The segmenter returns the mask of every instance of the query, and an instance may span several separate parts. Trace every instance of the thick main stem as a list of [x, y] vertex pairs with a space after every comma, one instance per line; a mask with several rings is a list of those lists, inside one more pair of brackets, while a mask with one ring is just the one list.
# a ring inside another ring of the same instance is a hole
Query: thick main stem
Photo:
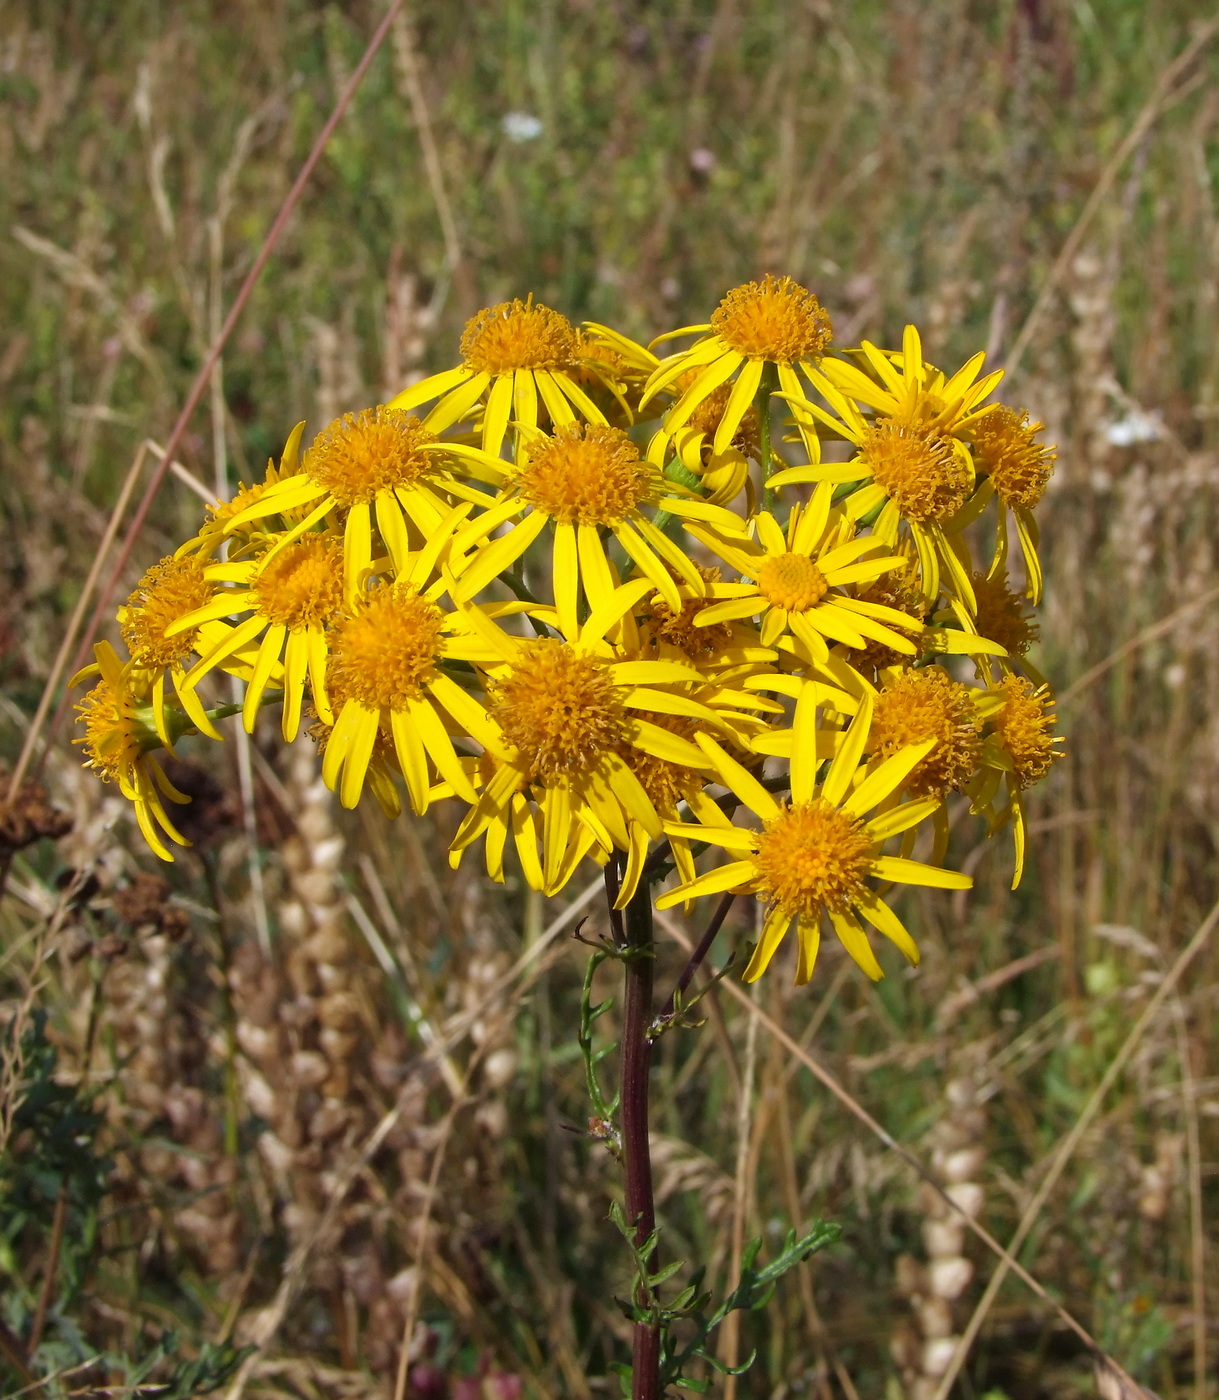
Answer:
[[[636, 1244], [643, 1245], [656, 1227], [648, 1122], [654, 965], [652, 911], [650, 889], [644, 882], [625, 910], [624, 930], [630, 953], [624, 962], [626, 984], [621, 1066], [621, 1112], [627, 1219], [634, 1223]], [[632, 1400], [659, 1400], [660, 1326], [637, 1322], [633, 1337]], [[637, 1305], [647, 1305], [648, 1299], [642, 1287], [635, 1298]], [[655, 1258], [647, 1260], [648, 1269], [655, 1269]]]

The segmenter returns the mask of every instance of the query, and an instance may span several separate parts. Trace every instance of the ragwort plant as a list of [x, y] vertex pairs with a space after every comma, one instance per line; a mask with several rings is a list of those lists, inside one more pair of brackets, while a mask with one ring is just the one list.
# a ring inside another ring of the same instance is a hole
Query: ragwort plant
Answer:
[[[831, 355], [831, 321], [813, 293], [783, 276], [732, 289], [705, 324], [670, 331], [647, 348], [600, 324], [581, 326], [529, 298], [486, 308], [466, 325], [459, 366], [414, 384], [388, 403], [338, 418], [305, 446], [301, 424], [265, 477], [211, 508], [195, 536], [147, 572], [118, 616], [128, 656], [100, 642], [80, 712], [86, 761], [127, 795], [153, 852], [166, 861], [182, 838], [169, 812], [182, 801], [156, 758], [190, 731], [220, 739], [217, 720], [238, 711], [251, 732], [263, 706], [277, 704], [286, 741], [307, 726], [321, 753], [323, 778], [349, 809], [370, 794], [390, 818], [451, 799], [467, 808], [449, 850], [455, 866], [478, 848], [493, 881], [512, 860], [532, 890], [557, 896], [588, 859], [603, 866], [612, 936], [591, 955], [579, 1034], [594, 1106], [589, 1128], [623, 1161], [626, 1199], [610, 1213], [629, 1243], [635, 1279], [622, 1306], [635, 1326], [627, 1389], [638, 1400], [681, 1387], [704, 1390], [709, 1337], [731, 1310], [760, 1308], [784, 1271], [836, 1237], [821, 1223], [759, 1268], [757, 1244], [746, 1251], [740, 1283], [717, 1307], [680, 1261], [661, 1262], [648, 1145], [648, 1070], [654, 1040], [673, 1025], [691, 1024], [687, 989], [737, 897], [760, 902], [759, 936], [739, 957], [750, 983], [790, 944], [796, 984], [809, 982], [827, 928], [870, 979], [882, 977], [870, 930], [917, 963], [918, 947], [890, 900], [902, 885], [967, 890], [971, 878], [947, 867], [947, 796], [960, 792], [991, 833], [1012, 831], [1016, 885], [1025, 860], [1024, 790], [1045, 776], [1058, 752], [1050, 690], [1025, 657], [1042, 588], [1034, 513], [1055, 461], [1027, 414], [990, 401], [1002, 372], [985, 373], [981, 353], [950, 374], [926, 362], [913, 325], [896, 351], [869, 344]], [[653, 908], [692, 907], [708, 896], [719, 904], [675, 991], [658, 1011], [653, 985]], [[606, 960], [621, 964], [625, 986], [619, 1089], [609, 1097], [600, 1088], [593, 976]], [[216, 704], [218, 672], [245, 683], [241, 704]]]

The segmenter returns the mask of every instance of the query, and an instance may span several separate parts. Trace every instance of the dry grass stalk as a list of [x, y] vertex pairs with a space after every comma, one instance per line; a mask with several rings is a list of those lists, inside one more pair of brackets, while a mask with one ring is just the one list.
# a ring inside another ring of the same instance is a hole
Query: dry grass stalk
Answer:
[[[918, 1199], [925, 1218], [921, 1232], [928, 1259], [925, 1265], [906, 1253], [897, 1260], [897, 1288], [909, 1302], [917, 1322], [917, 1331], [900, 1323], [890, 1345], [909, 1400], [931, 1400], [961, 1341], [955, 1330], [954, 1307], [973, 1278], [974, 1266], [964, 1253], [966, 1221], [951, 1209], [940, 1194], [923, 1188]], [[972, 1077], [958, 1074], [945, 1085], [945, 1110], [932, 1129], [932, 1168], [965, 1218], [978, 1219], [984, 1203], [984, 1189], [979, 1179], [986, 1162], [987, 1117]]]

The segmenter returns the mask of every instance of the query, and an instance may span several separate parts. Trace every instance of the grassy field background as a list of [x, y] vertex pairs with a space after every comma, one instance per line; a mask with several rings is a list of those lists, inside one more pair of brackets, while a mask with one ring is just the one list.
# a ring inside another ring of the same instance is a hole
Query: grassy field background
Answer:
[[[1010, 895], [1010, 849], [960, 822], [957, 855], [978, 879], [969, 898], [909, 899], [925, 962], [874, 987], [829, 947], [809, 989], [764, 983], [755, 1002], [819, 1057], [897, 1140], [982, 1187], [982, 1220], [1005, 1241], [1165, 972], [1219, 895], [1219, 519], [1219, 37], [1175, 67], [1211, 8], [1188, 0], [664, 0], [484, 0], [468, 8], [418, 0], [372, 67], [256, 292], [179, 457], [204, 487], [252, 479], [301, 417], [314, 428], [454, 361], [462, 322], [482, 306], [527, 292], [573, 317], [611, 321], [640, 338], [704, 319], [727, 287], [769, 270], [807, 281], [833, 312], [837, 343], [895, 342], [914, 319], [935, 362], [952, 367], [980, 347], [1014, 367], [1004, 396], [1044, 421], [1061, 459], [1041, 516], [1048, 588], [1037, 661], [1061, 693], [1068, 756], [1033, 801], [1029, 872]], [[513, 967], [562, 909], [443, 862], [450, 813], [421, 825], [338, 811], [318, 784], [309, 744], [285, 751], [270, 725], [251, 748], [190, 755], [195, 853], [159, 870], [114, 795], [81, 770], [64, 732], [49, 751], [44, 781], [73, 830], [16, 853], [0, 918], [0, 1017], [44, 1027], [45, 1048], [0, 1084], [0, 1310], [1, 1393], [104, 1356], [47, 1384], [48, 1395], [119, 1393], [170, 1376], [183, 1398], [215, 1383], [248, 1396], [393, 1396], [406, 1335], [412, 1396], [461, 1400], [615, 1395], [628, 1328], [608, 1299], [627, 1277], [607, 1215], [617, 1168], [587, 1136], [576, 1026], [584, 950], [558, 937], [514, 980]], [[0, 3], [0, 751], [14, 761], [128, 469], [146, 437], [163, 441], [234, 290], [382, 10], [368, 3]], [[655, 1143], [667, 1249], [706, 1261], [721, 1288], [745, 1240], [824, 1216], [844, 1225], [843, 1241], [785, 1281], [767, 1313], [724, 1344], [759, 1360], [726, 1396], [928, 1398], [926, 1342], [962, 1328], [995, 1263], [969, 1242], [972, 1277], [954, 1306], [938, 1305], [926, 1275], [938, 1216], [912, 1172], [733, 999], [720, 992], [703, 1029], [661, 1041]], [[1021, 1259], [1138, 1379], [1167, 1399], [1219, 1397], [1219, 960], [1210, 941], [1164, 1001], [1039, 1213]], [[1094, 1394], [1090, 1361], [1042, 1301], [1010, 1279], [990, 1309], [953, 1394], [1011, 1400]], [[195, 529], [200, 497], [172, 476], [161, 491], [123, 586]]]

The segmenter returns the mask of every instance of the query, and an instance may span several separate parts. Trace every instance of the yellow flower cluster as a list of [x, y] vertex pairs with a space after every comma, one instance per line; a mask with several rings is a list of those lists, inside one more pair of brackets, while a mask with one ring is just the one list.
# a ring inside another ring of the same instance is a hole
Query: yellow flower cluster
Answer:
[[[369, 790], [389, 816], [448, 798], [466, 806], [450, 850], [454, 865], [477, 843], [495, 880], [509, 859], [533, 889], [556, 894], [586, 859], [617, 863], [621, 907], [670, 864], [675, 874], [660, 907], [726, 892], [753, 893], [767, 909], [747, 977], [759, 976], [794, 923], [798, 982], [810, 977], [825, 922], [870, 977], [882, 975], [865, 924], [917, 959], [915, 943], [880, 891], [895, 883], [965, 889], [970, 879], [945, 867], [948, 793], [965, 793], [974, 812], [1016, 831], [1017, 880], [1024, 847], [1023, 793], [1058, 756], [1048, 688], [1026, 659], [1042, 584], [1032, 515], [1055, 460], [1026, 414], [987, 402], [1001, 375], [983, 375], [981, 354], [951, 375], [927, 363], [913, 326], [896, 352], [869, 344], [832, 356], [830, 319], [811, 291], [770, 276], [729, 291], [706, 325], [681, 328], [644, 347], [600, 324], [578, 327], [530, 298], [482, 310], [464, 330], [460, 366], [413, 385], [390, 403], [336, 419], [303, 448], [302, 424], [264, 480], [213, 507], [196, 537], [148, 571], [118, 617], [130, 659], [99, 645], [95, 687], [80, 707], [88, 762], [122, 787], [158, 856], [181, 840], [162, 800], [181, 801], [152, 754], [191, 730], [219, 738], [205, 695], [219, 671], [243, 680], [245, 728], [274, 700], [289, 742], [305, 724], [321, 749], [324, 780], [350, 808]], [[932, 864], [912, 859], [918, 826], [931, 823]], [[653, 349], [683, 338], [688, 347], [659, 359]], [[1021, 555], [1008, 559], [1009, 516]]]

